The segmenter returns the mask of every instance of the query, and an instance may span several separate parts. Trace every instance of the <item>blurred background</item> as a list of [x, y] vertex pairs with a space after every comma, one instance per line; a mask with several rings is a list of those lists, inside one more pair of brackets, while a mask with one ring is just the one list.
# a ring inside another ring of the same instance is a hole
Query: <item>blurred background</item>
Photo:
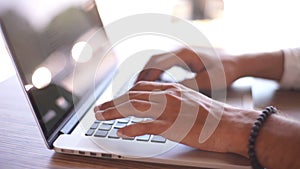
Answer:
[[[124, 17], [136, 14], [147, 13], [159, 13], [172, 15], [189, 21], [203, 33], [214, 47], [223, 48], [232, 53], [254, 52], [276, 50], [276, 49], [297, 47], [300, 46], [300, 23], [298, 22], [300, 15], [299, 5], [300, 1], [294, 0], [206, 0], [175, 0], [171, 1], [151, 0], [146, 1], [134, 0], [119, 1], [115, 0], [98, 0], [97, 5], [104, 24], [106, 25]], [[15, 74], [11, 63], [2, 38], [0, 39], [0, 82]], [[60, 3], [60, 0], [52, 0], [53, 3]]]

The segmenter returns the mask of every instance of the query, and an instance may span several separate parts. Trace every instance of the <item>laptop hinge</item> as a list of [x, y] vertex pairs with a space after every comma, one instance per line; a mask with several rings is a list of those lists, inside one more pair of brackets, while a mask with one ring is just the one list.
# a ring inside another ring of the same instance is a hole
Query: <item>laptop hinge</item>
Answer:
[[75, 128], [79, 122], [79, 120], [77, 116], [75, 115], [73, 115], [68, 122], [69, 123], [66, 123], [64, 127], [60, 130], [60, 133], [65, 134], [70, 134]]

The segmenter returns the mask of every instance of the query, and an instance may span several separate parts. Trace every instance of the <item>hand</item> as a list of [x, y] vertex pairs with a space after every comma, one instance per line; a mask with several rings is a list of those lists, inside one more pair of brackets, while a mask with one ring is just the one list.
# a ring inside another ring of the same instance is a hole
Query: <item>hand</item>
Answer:
[[[119, 137], [132, 137], [147, 134], [161, 135], [168, 139], [188, 145], [199, 149], [220, 152], [231, 152], [247, 156], [247, 147], [248, 139], [252, 125], [258, 115], [257, 111], [244, 110], [230, 106], [226, 104], [215, 101], [197, 92], [177, 83], [139, 82], [125, 94], [111, 101], [95, 107], [95, 115], [97, 120], [109, 120], [131, 116], [146, 118], [151, 118], [152, 120], [147, 121], [130, 125], [118, 130]], [[220, 114], [224, 114], [220, 118], [217, 128], [213, 131], [211, 136], [202, 143], [199, 139], [208, 115], [217, 118]], [[220, 110], [220, 106], [224, 108]]]
[[167, 53], [153, 56], [148, 62], [145, 66], [143, 71], [139, 75], [137, 81], [152, 81], [159, 80], [160, 76], [165, 70], [169, 69], [174, 66], [178, 66], [190, 71], [196, 73], [195, 77], [191, 79], [186, 79], [180, 82], [178, 82], [186, 86], [195, 90], [202, 91], [211, 91], [212, 87], [211, 81], [215, 85], [213, 89], [223, 89], [230, 85], [234, 81], [240, 77], [241, 77], [241, 72], [238, 68], [237, 61], [234, 57], [228, 57], [222, 56], [220, 60], [216, 57], [206, 55], [202, 53], [197, 54], [189, 49], [184, 48], [180, 50], [173, 53]]

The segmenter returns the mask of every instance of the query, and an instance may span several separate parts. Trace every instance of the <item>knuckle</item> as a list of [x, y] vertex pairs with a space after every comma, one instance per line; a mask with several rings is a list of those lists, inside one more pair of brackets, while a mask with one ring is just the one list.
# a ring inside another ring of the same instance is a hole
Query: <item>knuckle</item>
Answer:
[[189, 49], [185, 48], [181, 48], [180, 50], [181, 52], [185, 52], [190, 51]]
[[184, 55], [192, 53], [193, 52], [189, 49], [187, 48], [184, 48], [180, 49], [178, 53]]

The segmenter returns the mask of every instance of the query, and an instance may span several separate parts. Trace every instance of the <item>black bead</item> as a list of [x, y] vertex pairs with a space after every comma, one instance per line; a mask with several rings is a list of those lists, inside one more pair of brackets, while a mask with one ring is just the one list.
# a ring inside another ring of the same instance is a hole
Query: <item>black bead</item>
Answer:
[[263, 113], [259, 115], [261, 117], [265, 120], [267, 116], [267, 114], [265, 113]]
[[260, 127], [256, 125], [253, 127], [253, 131], [256, 132], [260, 129]]
[[261, 121], [257, 121], [253, 124], [259, 127], [263, 126], [262, 125], [262, 122]]
[[255, 152], [253, 151], [249, 151], [251, 152], [248, 152], [249, 157], [254, 157], [255, 156]]
[[248, 145], [249, 150], [250, 149], [254, 149], [254, 145]]
[[264, 110], [263, 109], [262, 114], [268, 114], [269, 111], [268, 110]]
[[257, 118], [257, 121], [260, 121], [262, 123], [264, 120], [264, 118], [260, 116]]
[[249, 140], [250, 146], [251, 144], [254, 145], [255, 141], [255, 140], [252, 136]]
[[248, 142], [248, 151], [249, 159], [251, 163], [253, 169], [262, 169], [265, 167], [262, 167], [257, 159], [255, 151], [255, 142], [260, 130], [260, 129], [263, 125], [263, 124], [269, 116], [270, 115], [277, 112], [276, 108], [275, 108], [271, 106], [266, 108], [264, 108], [266, 109], [262, 112], [254, 123], [251, 130]]

